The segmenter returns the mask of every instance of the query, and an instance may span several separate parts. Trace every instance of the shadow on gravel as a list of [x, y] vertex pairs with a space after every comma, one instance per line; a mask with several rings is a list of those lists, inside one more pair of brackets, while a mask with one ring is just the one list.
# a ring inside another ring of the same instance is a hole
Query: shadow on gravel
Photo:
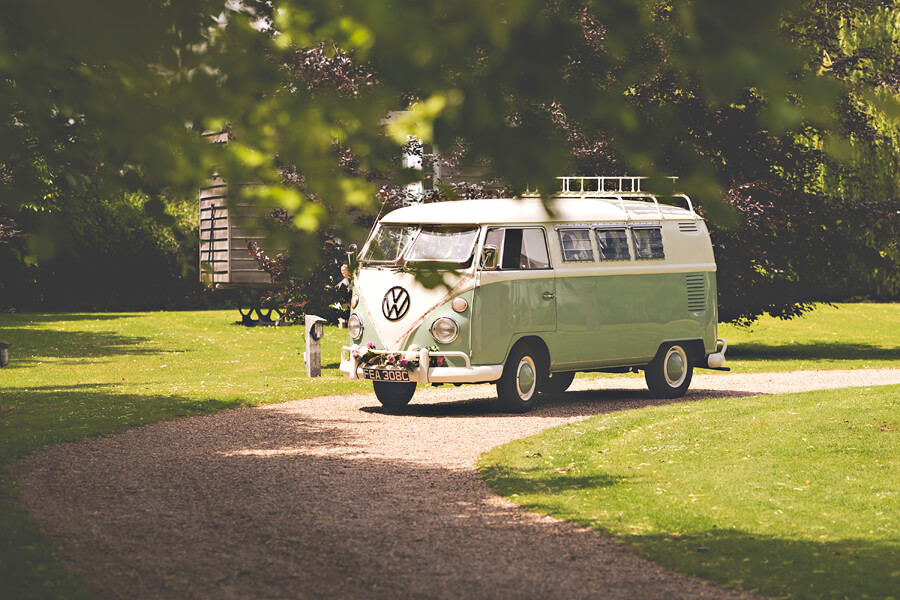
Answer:
[[401, 417], [437, 417], [470, 418], [500, 417], [504, 418], [577, 417], [586, 417], [597, 414], [684, 402], [688, 402], [720, 397], [753, 397], [759, 393], [728, 390], [690, 390], [685, 397], [673, 399], [651, 398], [647, 390], [604, 389], [572, 391], [561, 394], [542, 396], [533, 410], [523, 414], [506, 413], [495, 395], [458, 401], [421, 404], [412, 403], [404, 408], [391, 409], [380, 406], [370, 406], [359, 408], [363, 412]]

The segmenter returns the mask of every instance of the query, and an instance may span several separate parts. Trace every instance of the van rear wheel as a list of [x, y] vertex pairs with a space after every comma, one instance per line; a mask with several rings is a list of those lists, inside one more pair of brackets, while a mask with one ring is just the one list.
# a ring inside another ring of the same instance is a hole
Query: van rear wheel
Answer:
[[575, 371], [571, 371], [567, 372], [560, 372], [550, 373], [540, 391], [544, 394], [560, 394], [566, 391], [573, 382], [575, 375]]
[[660, 398], [675, 398], [683, 396], [686, 392], [691, 382], [693, 370], [693, 363], [688, 348], [678, 343], [672, 343], [661, 346], [655, 358], [645, 367], [645, 380], [652, 396]]
[[407, 405], [415, 394], [416, 382], [385, 382], [373, 381], [373, 386], [376, 397], [383, 406], [389, 408], [400, 408]]
[[504, 409], [510, 412], [523, 413], [531, 410], [536, 403], [538, 393], [546, 381], [547, 375], [541, 368], [542, 363], [531, 346], [527, 345], [520, 345], [511, 352], [505, 365], [503, 373], [497, 384], [498, 397]]

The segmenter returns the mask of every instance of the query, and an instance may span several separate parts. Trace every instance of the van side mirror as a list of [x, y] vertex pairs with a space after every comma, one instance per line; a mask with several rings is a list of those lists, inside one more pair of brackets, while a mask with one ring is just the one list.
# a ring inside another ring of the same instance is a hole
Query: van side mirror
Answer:
[[355, 271], [358, 255], [357, 257], [358, 249], [357, 244], [350, 244], [347, 248], [346, 254], [348, 267], [351, 274]]
[[498, 254], [498, 247], [491, 245], [487, 245], [483, 247], [481, 262], [481, 268], [484, 270], [497, 270]]

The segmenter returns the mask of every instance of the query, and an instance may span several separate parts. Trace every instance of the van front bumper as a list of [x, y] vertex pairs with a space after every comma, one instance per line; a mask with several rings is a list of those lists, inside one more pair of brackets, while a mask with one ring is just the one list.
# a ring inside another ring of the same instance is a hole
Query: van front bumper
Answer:
[[[340, 371], [343, 375], [351, 379], [366, 379], [364, 369], [374, 369], [382, 371], [406, 372], [410, 375], [408, 381], [422, 383], [482, 383], [497, 381], [502, 375], [503, 365], [472, 365], [467, 354], [460, 352], [433, 352], [426, 348], [416, 352], [420, 365], [413, 369], [396, 366], [361, 364], [353, 354], [367, 351], [386, 355], [398, 353], [394, 352], [370, 350], [355, 345], [343, 347], [341, 352]], [[467, 366], [429, 366], [432, 358], [463, 358]], [[409, 351], [400, 354], [410, 355]]]

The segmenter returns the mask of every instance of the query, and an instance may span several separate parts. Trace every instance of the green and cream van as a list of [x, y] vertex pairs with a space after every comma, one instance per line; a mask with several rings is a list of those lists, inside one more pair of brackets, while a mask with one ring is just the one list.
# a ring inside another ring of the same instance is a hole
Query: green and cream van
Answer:
[[350, 344], [342, 349], [340, 371], [351, 379], [371, 379], [379, 401], [388, 408], [407, 405], [419, 384], [496, 382], [498, 397], [507, 410], [521, 412], [531, 409], [540, 394], [566, 391], [577, 371], [643, 372], [651, 394], [662, 397], [682, 397], [690, 384], [694, 367], [723, 369], [726, 342], [717, 336], [716, 266], [706, 225], [683, 194], [674, 198], [679, 205], [662, 204], [656, 196], [640, 191], [640, 178], [601, 177], [562, 177], [562, 192], [545, 204], [539, 197], [441, 202], [400, 208], [380, 219], [360, 253], [354, 279], [349, 324]]

